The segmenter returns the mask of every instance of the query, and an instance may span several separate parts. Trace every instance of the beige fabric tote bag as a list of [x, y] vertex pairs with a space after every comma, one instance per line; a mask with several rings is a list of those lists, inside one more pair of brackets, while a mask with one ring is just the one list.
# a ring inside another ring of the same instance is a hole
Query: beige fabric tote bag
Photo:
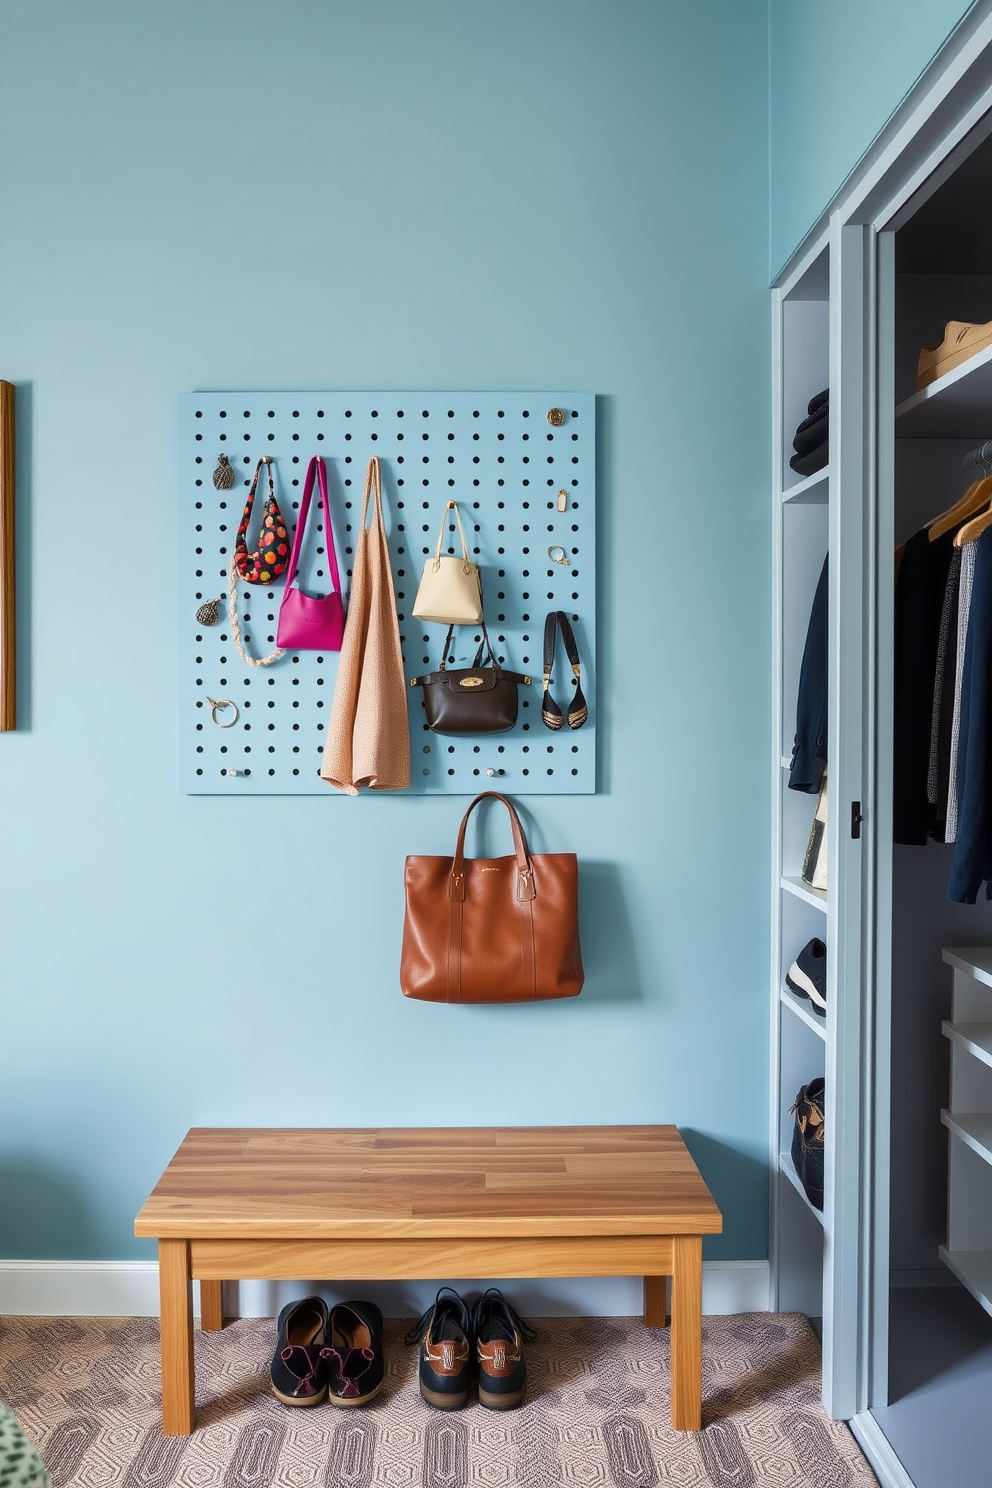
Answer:
[[[357, 795], [362, 785], [372, 790], [404, 789], [410, 785], [410, 749], [406, 688], [387, 541], [383, 517], [379, 460], [372, 456], [368, 464], [349, 604], [320, 777], [345, 794]], [[367, 527], [369, 500], [374, 489], [374, 521]]]

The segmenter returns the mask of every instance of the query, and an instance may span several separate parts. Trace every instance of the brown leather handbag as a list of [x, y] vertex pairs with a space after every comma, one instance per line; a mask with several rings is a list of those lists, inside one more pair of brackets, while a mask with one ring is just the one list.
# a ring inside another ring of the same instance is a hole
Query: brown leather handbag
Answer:
[[[454, 857], [408, 855], [405, 868], [406, 907], [400, 973], [403, 995], [425, 1001], [460, 1003], [506, 1003], [576, 996], [584, 982], [578, 926], [578, 866], [575, 853], [530, 853], [517, 813], [509, 800], [497, 792], [483, 792], [471, 802], [461, 822]], [[464, 858], [464, 839], [469, 816], [477, 804], [489, 797], [503, 802], [510, 815], [515, 853], [493, 859]]]

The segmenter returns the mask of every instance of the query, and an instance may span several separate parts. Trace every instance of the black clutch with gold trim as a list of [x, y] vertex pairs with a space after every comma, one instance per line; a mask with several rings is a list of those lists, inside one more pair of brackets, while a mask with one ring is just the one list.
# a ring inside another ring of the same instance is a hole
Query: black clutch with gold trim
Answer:
[[[422, 687], [427, 724], [435, 733], [456, 735], [497, 733], [511, 730], [516, 724], [518, 713], [518, 686], [531, 684], [531, 677], [502, 668], [495, 655], [483, 620], [482, 636], [473, 666], [466, 668], [449, 668], [447, 662], [454, 627], [449, 625], [439, 669], [432, 673], [410, 679], [410, 687]], [[481, 664], [488, 651], [488, 665]]]

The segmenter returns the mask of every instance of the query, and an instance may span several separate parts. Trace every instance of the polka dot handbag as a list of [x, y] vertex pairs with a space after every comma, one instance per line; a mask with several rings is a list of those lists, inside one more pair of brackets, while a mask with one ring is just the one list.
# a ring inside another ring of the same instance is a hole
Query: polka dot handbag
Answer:
[[[257, 464], [237, 536], [234, 555], [234, 562], [239, 576], [247, 583], [268, 584], [283, 573], [288, 566], [290, 551], [287, 529], [275, 497], [271, 459], [263, 456]], [[247, 551], [247, 535], [260, 472], [264, 463], [267, 468], [268, 490], [264, 503], [257, 550], [253, 553]]]

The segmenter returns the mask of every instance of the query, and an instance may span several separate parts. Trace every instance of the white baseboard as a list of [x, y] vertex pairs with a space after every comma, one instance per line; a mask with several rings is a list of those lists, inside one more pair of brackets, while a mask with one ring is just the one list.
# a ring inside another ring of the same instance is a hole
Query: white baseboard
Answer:
[[[158, 1316], [158, 1270], [156, 1262], [48, 1261], [0, 1260], [0, 1314], [43, 1316]], [[225, 1311], [228, 1316], [273, 1317], [286, 1301], [320, 1291], [331, 1301], [359, 1295], [377, 1302], [386, 1316], [416, 1316], [434, 1300], [436, 1282], [384, 1283], [349, 1283], [344, 1291], [319, 1282], [243, 1281], [225, 1284]], [[642, 1311], [642, 1291], [640, 1278], [582, 1278], [515, 1281], [506, 1289], [523, 1315], [630, 1316]], [[769, 1310], [770, 1273], [767, 1261], [706, 1261], [703, 1268], [703, 1312], [710, 1315]], [[466, 1292], [479, 1291], [480, 1282], [452, 1280], [452, 1285]], [[199, 1312], [198, 1285], [194, 1282], [194, 1314]]]

